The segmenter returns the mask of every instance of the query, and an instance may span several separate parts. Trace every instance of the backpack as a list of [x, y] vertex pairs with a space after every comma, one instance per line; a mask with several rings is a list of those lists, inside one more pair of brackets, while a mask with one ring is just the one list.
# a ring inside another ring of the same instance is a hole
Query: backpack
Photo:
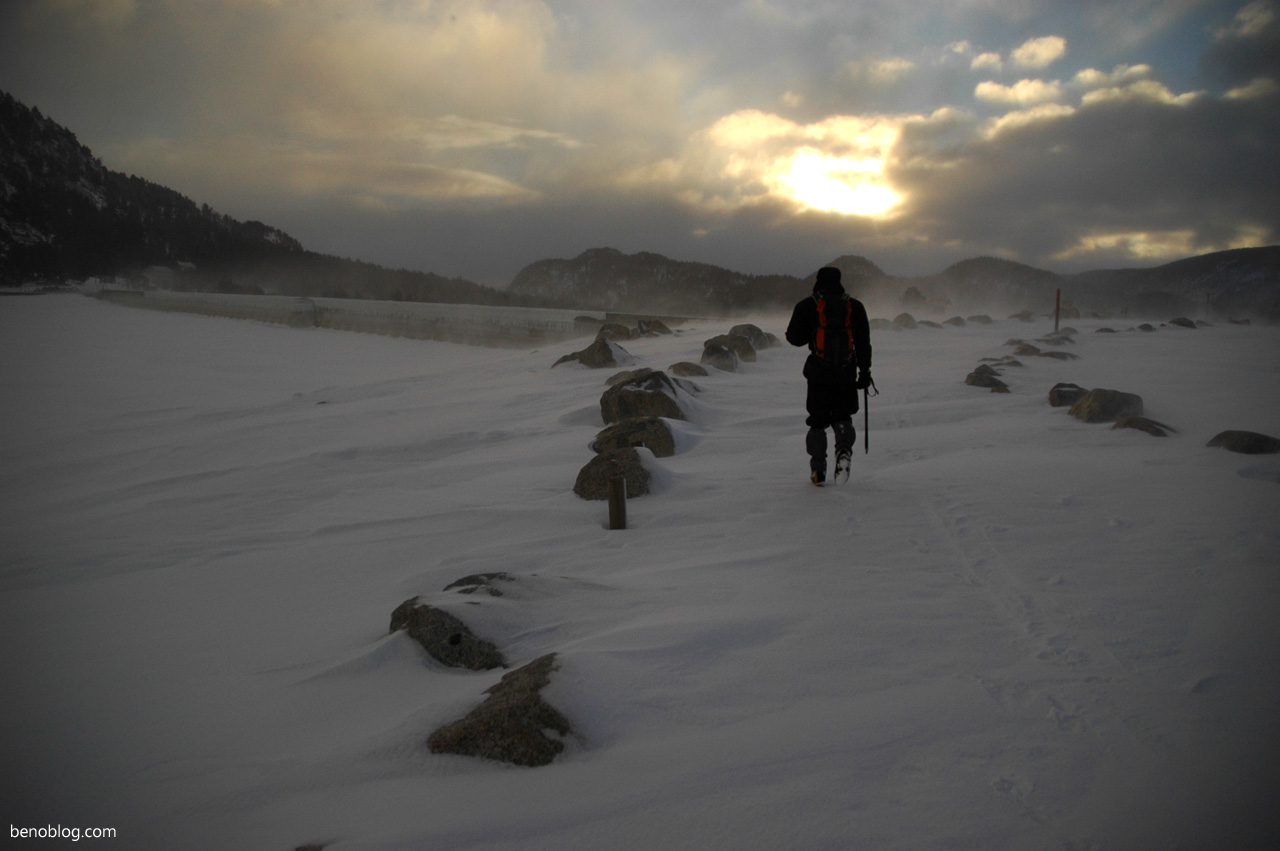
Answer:
[[845, 295], [832, 299], [815, 297], [817, 308], [818, 323], [815, 329], [812, 347], [815, 355], [824, 362], [837, 369], [843, 369], [851, 365], [854, 359], [853, 326], [853, 313], [852, 300]]

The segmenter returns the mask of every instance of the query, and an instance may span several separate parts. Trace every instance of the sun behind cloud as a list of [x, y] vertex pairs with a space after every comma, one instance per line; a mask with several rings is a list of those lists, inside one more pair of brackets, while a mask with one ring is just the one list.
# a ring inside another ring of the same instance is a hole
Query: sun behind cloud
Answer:
[[893, 215], [905, 199], [889, 178], [888, 167], [906, 119], [900, 116], [835, 115], [806, 125], [761, 110], [743, 110], [724, 116], [695, 136], [682, 156], [629, 175], [631, 184], [683, 183], [680, 195], [686, 202], [702, 208], [723, 211], [769, 202], [786, 202], [798, 212], [807, 210], [880, 219]]
[[883, 168], [883, 160], [870, 158], [861, 160], [848, 157], [833, 156], [812, 148], [803, 148], [792, 158], [789, 169], [774, 176], [773, 180], [795, 201], [811, 209], [826, 212], [873, 217], [884, 215], [900, 203], [902, 195], [879, 180]]

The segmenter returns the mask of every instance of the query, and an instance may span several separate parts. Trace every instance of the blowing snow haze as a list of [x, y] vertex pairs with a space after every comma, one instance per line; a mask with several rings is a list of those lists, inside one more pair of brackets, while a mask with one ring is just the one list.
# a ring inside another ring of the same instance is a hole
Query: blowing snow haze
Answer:
[[0, 7], [0, 88], [73, 130], [110, 170], [141, 175], [237, 219], [268, 222], [316, 251], [503, 287], [527, 264], [605, 245], [762, 274], [806, 275], [835, 256], [864, 255], [892, 274], [929, 274], [966, 258], [989, 255], [1063, 273], [1107, 267], [1148, 266], [1215, 251], [1274, 244], [1279, 230], [1280, 13], [1274, 0], [1239, 2], [824, 3], [753, 0], [738, 3], [430, 2], [135, 2], [131, 0], [15, 0]]

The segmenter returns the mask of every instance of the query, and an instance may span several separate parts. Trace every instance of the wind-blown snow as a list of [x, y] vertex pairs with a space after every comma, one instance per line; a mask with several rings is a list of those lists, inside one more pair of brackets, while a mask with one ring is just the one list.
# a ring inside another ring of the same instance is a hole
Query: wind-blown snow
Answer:
[[[0, 299], [0, 621], [3, 625], [3, 819], [13, 826], [116, 827], [112, 847], [135, 849], [503, 849], [1093, 849], [1274, 847], [1280, 660], [1274, 625], [1280, 596], [1280, 460], [1204, 448], [1226, 428], [1280, 433], [1280, 329], [1230, 326], [1107, 335], [1080, 321], [1074, 362], [1030, 358], [1004, 376], [1014, 392], [996, 395], [961, 383], [981, 357], [1007, 355], [1007, 338], [1043, 336], [1050, 322], [877, 334], [869, 456], [859, 450], [848, 486], [817, 489], [807, 484], [800, 350], [770, 349], [740, 371], [701, 378], [673, 458], [647, 458], [657, 492], [628, 504], [628, 531], [607, 531], [607, 508], [570, 492], [597, 429], [606, 372], [551, 364], [581, 340], [536, 351], [498, 350], [136, 310], [73, 296]], [[562, 665], [544, 695], [577, 729], [555, 764], [530, 770], [426, 751], [426, 735], [469, 711], [501, 674], [444, 670], [402, 634], [386, 635], [391, 609], [414, 594], [455, 613], [518, 665], [554, 650]], [[1044, 400], [1058, 380], [1142, 394], [1149, 416], [1180, 430], [1169, 439], [1079, 423]], [[701, 323], [672, 336], [622, 344], [645, 366], [691, 360], [730, 323]], [[502, 598], [442, 591], [463, 575], [507, 571]], [[757, 322], [780, 335], [785, 316]]]

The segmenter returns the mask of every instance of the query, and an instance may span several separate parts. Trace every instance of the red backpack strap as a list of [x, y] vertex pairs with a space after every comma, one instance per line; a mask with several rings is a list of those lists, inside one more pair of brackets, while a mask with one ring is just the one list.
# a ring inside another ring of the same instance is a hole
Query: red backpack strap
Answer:
[[816, 298], [818, 322], [817, 328], [815, 334], [815, 353], [820, 357], [824, 357], [826, 340], [825, 337], [827, 321], [826, 320], [826, 300], [821, 298]]

